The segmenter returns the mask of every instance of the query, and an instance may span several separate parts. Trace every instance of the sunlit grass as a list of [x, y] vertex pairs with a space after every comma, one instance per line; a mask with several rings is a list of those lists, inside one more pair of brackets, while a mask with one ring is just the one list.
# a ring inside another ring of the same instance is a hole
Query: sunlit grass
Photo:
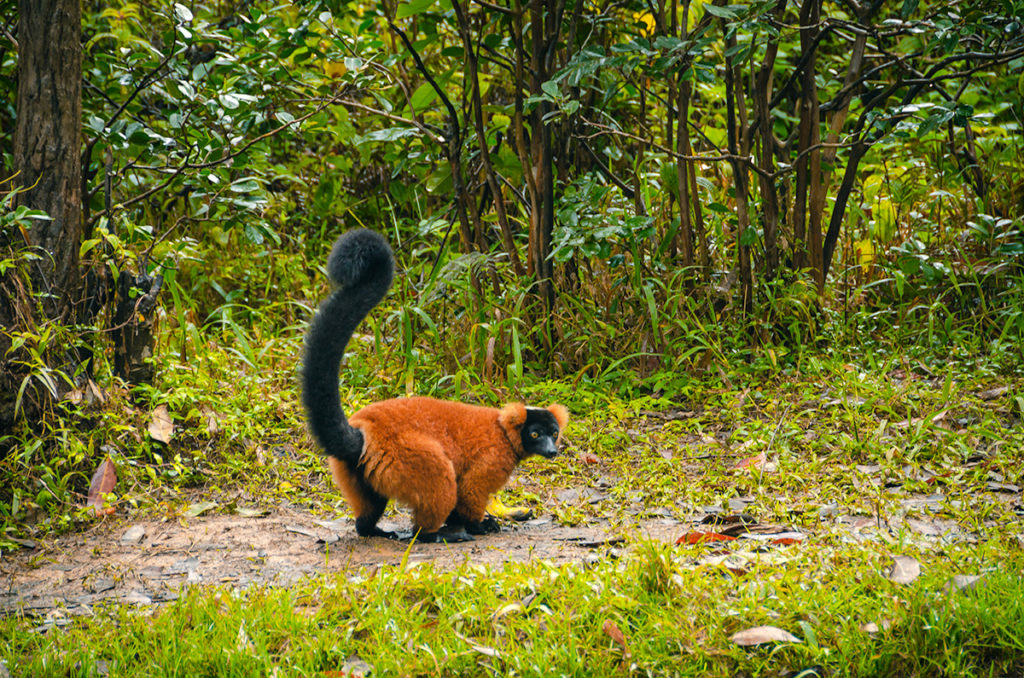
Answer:
[[[709, 547], [676, 547], [641, 541], [622, 559], [606, 558], [597, 566], [551, 565], [541, 561], [489, 569], [465, 565], [453, 571], [438, 571], [426, 564], [414, 568], [388, 567], [360, 574], [309, 579], [292, 588], [193, 588], [176, 601], [160, 608], [112, 608], [44, 632], [32, 630], [37, 622], [10, 618], [0, 623], [5, 642], [1, 653], [13, 675], [317, 675], [368, 664], [376, 675], [611, 675], [623, 671], [654, 675], [778, 675], [816, 667], [817, 675], [865, 676], [1013, 674], [1024, 666], [1024, 582], [1019, 575], [1024, 559], [994, 543], [951, 548], [940, 555], [922, 555], [922, 577], [905, 586], [885, 579], [890, 549], [871, 544], [840, 548], [824, 543], [807, 543], [760, 552], [747, 546], [734, 549], [744, 555], [743, 568], [715, 565]], [[802, 642], [741, 648], [729, 639], [735, 632], [764, 624], [783, 628]], [[984, 575], [962, 591], [948, 586], [954, 574]]]

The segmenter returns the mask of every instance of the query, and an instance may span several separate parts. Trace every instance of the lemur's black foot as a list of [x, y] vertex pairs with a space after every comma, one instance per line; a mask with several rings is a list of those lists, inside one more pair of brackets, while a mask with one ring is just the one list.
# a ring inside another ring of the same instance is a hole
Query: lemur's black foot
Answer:
[[425, 533], [421, 532], [414, 536], [417, 541], [423, 543], [454, 543], [474, 541], [474, 538], [462, 527], [457, 529], [446, 529], [431, 533]]
[[476, 523], [471, 522], [467, 522], [465, 526], [466, 531], [473, 535], [480, 535], [500, 532], [501, 528], [498, 522], [493, 516], [487, 515], [484, 519]]
[[456, 530], [464, 530], [472, 535], [481, 535], [499, 532], [501, 529], [499, 523], [493, 516], [487, 515], [480, 521], [473, 521], [465, 518], [453, 511], [448, 518], [446, 522], [446, 527]]
[[357, 518], [356, 523], [356, 532], [361, 537], [380, 537], [395, 540], [401, 539], [400, 535], [396, 532], [384, 530], [376, 526], [376, 524], [367, 524], [367, 522]]

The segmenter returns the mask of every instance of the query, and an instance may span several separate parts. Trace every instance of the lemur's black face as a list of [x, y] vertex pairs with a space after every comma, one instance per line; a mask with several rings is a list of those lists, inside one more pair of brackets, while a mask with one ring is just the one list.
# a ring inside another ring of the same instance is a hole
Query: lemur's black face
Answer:
[[527, 456], [535, 454], [548, 458], [556, 456], [558, 452], [557, 444], [559, 433], [559, 426], [553, 414], [547, 410], [539, 408], [527, 408], [527, 417], [522, 429], [522, 443]]

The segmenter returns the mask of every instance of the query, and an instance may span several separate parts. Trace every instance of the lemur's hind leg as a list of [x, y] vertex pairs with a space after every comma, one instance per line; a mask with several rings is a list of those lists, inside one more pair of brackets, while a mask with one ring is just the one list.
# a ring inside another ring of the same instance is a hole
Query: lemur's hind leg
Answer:
[[375, 491], [361, 476], [353, 474], [345, 463], [331, 456], [328, 461], [335, 485], [339, 488], [356, 515], [355, 527], [358, 535], [362, 537], [383, 537], [393, 539], [400, 538], [396, 533], [378, 528], [377, 524], [386, 509], [388, 498]]
[[[364, 467], [367, 481], [380, 496], [391, 497], [412, 509], [414, 529], [420, 532], [420, 539], [426, 541], [423, 536], [438, 532], [454, 509], [457, 501], [457, 490], [454, 466], [438, 440], [417, 431], [407, 431], [387, 439], [387, 453], [378, 455], [369, 452]], [[371, 433], [370, 442], [376, 442]]]
[[355, 528], [358, 535], [362, 537], [382, 537], [390, 539], [401, 539], [397, 533], [381, 529], [377, 525], [387, 506], [388, 499], [368, 488], [373, 495], [367, 497], [366, 513], [358, 514], [355, 523]]

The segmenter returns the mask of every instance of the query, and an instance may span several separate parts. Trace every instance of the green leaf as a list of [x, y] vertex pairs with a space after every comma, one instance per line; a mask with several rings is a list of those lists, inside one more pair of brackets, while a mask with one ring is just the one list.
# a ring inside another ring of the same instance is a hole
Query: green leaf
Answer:
[[259, 190], [260, 186], [256, 180], [251, 178], [243, 178], [231, 183], [230, 190], [237, 193], [250, 193]]
[[705, 12], [717, 17], [727, 19], [736, 19], [739, 15], [735, 8], [737, 6], [727, 6], [721, 7], [708, 3], [704, 4]]
[[928, 117], [918, 126], [917, 135], [920, 138], [925, 136], [953, 118], [955, 112], [944, 109], [940, 109]]
[[369, 142], [389, 142], [398, 140], [402, 138], [415, 136], [419, 133], [415, 128], [407, 127], [394, 127], [381, 130], [376, 130], [362, 136], [358, 137], [354, 140], [357, 145]]
[[182, 22], [191, 22], [193, 19], [193, 14], [187, 7], [179, 3], [174, 3], [174, 13], [177, 19]]
[[751, 246], [755, 244], [757, 240], [757, 230], [753, 227], [748, 227], [741, 235], [740, 240], [740, 244], [746, 246]]
[[82, 258], [97, 245], [101, 242], [101, 239], [96, 238], [94, 239], [90, 239], [83, 241], [80, 247], [79, 257]]
[[424, 82], [416, 89], [411, 97], [411, 106], [416, 110], [422, 110], [434, 102], [437, 97], [437, 92], [430, 83]]
[[651, 321], [651, 330], [653, 338], [655, 342], [660, 342], [660, 336], [658, 316], [658, 309], [652, 288], [645, 285], [643, 289]]
[[243, 231], [248, 241], [254, 244], [259, 245], [264, 242], [264, 234], [250, 223], [246, 223], [244, 226]]
[[413, 0], [410, 2], [399, 6], [396, 12], [396, 18], [404, 18], [410, 16], [421, 14], [428, 9], [434, 4], [435, 0]]
[[494, 113], [491, 117], [491, 122], [496, 128], [503, 131], [507, 129], [511, 123], [511, 119], [508, 115], [501, 113]]
[[32, 219], [49, 221], [53, 219], [43, 211], [31, 209], [24, 205], [19, 205], [14, 212], [14, 218], [18, 221], [26, 221]]

